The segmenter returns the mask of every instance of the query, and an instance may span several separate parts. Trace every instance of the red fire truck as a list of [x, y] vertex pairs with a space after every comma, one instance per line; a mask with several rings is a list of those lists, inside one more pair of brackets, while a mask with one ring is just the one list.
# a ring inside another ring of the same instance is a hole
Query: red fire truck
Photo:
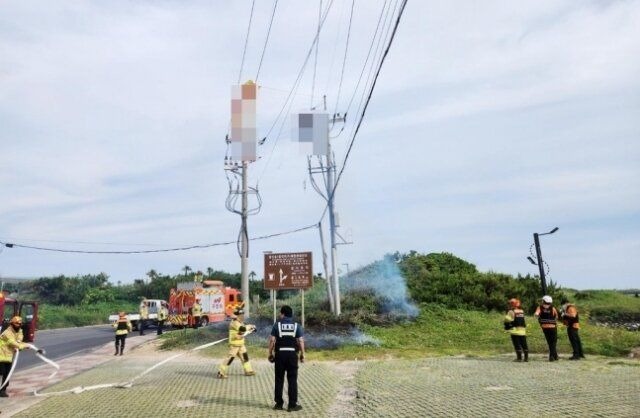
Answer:
[[10, 319], [15, 316], [20, 316], [23, 320], [22, 331], [23, 329], [24, 342], [34, 342], [38, 319], [38, 304], [34, 301], [21, 301], [8, 297], [6, 292], [0, 292], [0, 317], [2, 318], [1, 331], [4, 331], [9, 325]]
[[218, 280], [204, 280], [202, 283], [198, 282], [188, 282], [178, 283], [176, 289], [171, 289], [169, 299], [169, 313], [168, 322], [175, 327], [183, 327], [193, 325], [195, 320], [192, 315], [192, 307], [196, 299], [199, 299], [199, 303], [202, 308], [202, 315], [200, 321], [200, 325], [204, 326], [211, 322], [216, 322], [223, 321], [232, 314], [235, 309], [242, 304], [240, 296], [241, 292], [236, 289], [225, 286], [223, 282]]

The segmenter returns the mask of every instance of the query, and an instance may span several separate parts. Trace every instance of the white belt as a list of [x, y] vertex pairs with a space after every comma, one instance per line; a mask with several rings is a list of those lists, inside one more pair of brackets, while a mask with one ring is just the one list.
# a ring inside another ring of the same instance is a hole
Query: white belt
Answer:
[[283, 347], [278, 349], [280, 350], [278, 351], [295, 351], [295, 348], [291, 347]]

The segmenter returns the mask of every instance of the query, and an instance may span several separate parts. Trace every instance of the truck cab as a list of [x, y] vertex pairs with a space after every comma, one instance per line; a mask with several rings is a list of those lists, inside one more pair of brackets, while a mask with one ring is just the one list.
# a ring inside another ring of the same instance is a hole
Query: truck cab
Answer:
[[7, 297], [4, 292], [0, 292], [0, 318], [2, 318], [1, 331], [3, 332], [9, 325], [10, 319], [15, 316], [20, 316], [23, 321], [22, 330], [23, 332], [24, 342], [34, 343], [38, 319], [38, 304], [34, 301], [19, 301], [13, 298]]

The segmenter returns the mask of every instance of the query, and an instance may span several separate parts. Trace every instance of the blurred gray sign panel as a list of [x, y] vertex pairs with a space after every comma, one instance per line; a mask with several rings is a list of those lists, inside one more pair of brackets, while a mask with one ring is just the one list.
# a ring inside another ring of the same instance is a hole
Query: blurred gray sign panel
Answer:
[[264, 258], [265, 271], [264, 278], [264, 289], [270, 289], [280, 290], [289, 289], [306, 289], [313, 286], [312, 252], [302, 252], [300, 253], [265, 253]]

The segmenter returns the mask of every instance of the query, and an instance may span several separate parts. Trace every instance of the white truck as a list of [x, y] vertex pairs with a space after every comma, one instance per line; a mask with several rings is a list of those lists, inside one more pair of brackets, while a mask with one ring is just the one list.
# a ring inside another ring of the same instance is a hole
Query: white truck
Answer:
[[[168, 308], [168, 305], [166, 301], [157, 299], [146, 299], [148, 306], [148, 311], [149, 313], [146, 325], [157, 325], [158, 312], [161, 306]], [[128, 320], [132, 323], [133, 330], [138, 330], [140, 321], [140, 314], [137, 312], [133, 313], [128, 313], [127, 316]], [[112, 323], [118, 320], [119, 316], [118, 314], [113, 314], [108, 317], [109, 322]]]

